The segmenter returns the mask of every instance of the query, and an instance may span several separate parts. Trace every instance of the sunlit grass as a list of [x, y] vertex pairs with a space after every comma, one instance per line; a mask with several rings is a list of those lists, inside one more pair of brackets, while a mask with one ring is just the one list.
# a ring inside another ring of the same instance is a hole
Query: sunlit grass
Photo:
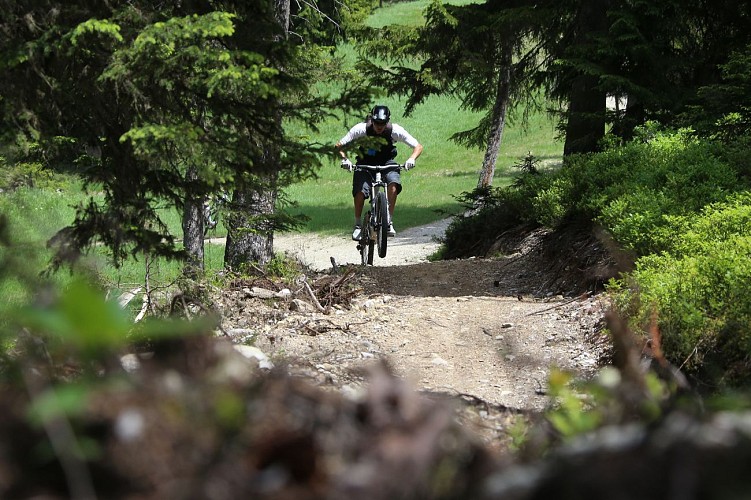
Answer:
[[[399, 198], [395, 216], [400, 229], [426, 224], [461, 210], [455, 197], [476, 188], [485, 150], [464, 148], [450, 140], [451, 135], [475, 127], [481, 114], [460, 109], [460, 102], [454, 98], [441, 96], [430, 98], [409, 116], [404, 116], [404, 101], [399, 99], [378, 101], [391, 107], [393, 121], [402, 125], [425, 147], [414, 171], [402, 172], [403, 191]], [[291, 200], [298, 204], [290, 212], [306, 214], [311, 220], [300, 230], [328, 234], [337, 234], [349, 231], [354, 220], [352, 207], [351, 174], [339, 168], [338, 158], [333, 154], [318, 174], [320, 178], [295, 184], [285, 190]], [[540, 113], [530, 117], [526, 128], [522, 128], [521, 119], [507, 124], [497, 163], [494, 185], [499, 186], [508, 184], [518, 172], [512, 166], [529, 153], [542, 160], [559, 161], [562, 151], [562, 144], [556, 141], [553, 123], [547, 115]], [[329, 125], [325, 130], [331, 137], [318, 136], [318, 140], [334, 145], [354, 122]], [[397, 161], [403, 164], [410, 152], [410, 148], [399, 143]]]
[[[483, 114], [461, 109], [460, 99], [448, 96], [431, 96], [408, 116], [404, 115], [404, 99], [396, 97], [378, 99], [371, 104], [387, 104], [392, 112], [392, 121], [405, 127], [425, 148], [413, 171], [402, 173], [403, 191], [399, 198], [395, 217], [400, 229], [428, 223], [460, 210], [456, 197], [476, 187], [485, 151], [478, 149], [467, 149], [450, 140], [452, 135], [475, 127]], [[300, 230], [328, 234], [347, 233], [354, 222], [351, 189], [351, 174], [339, 169], [339, 158], [332, 152], [335, 143], [368, 111], [364, 109], [361, 117], [348, 117], [339, 121], [331, 120], [323, 124], [312, 140], [331, 145], [332, 154], [318, 174], [318, 179], [304, 181], [286, 188], [285, 192], [298, 206], [289, 211], [307, 215], [311, 220]], [[543, 112], [532, 113], [524, 128], [521, 119], [511, 119], [507, 122], [496, 168], [494, 186], [507, 185], [518, 172], [511, 167], [529, 153], [546, 162], [558, 162], [562, 153], [562, 143], [556, 141], [553, 121]], [[419, 25], [423, 23], [424, 10], [429, 4], [428, 0], [420, 0], [413, 2], [386, 3], [369, 18], [368, 25], [376, 27], [392, 24]], [[343, 45], [337, 49], [348, 61], [356, 61], [356, 48], [350, 45]], [[399, 143], [397, 161], [404, 162], [410, 153], [410, 148]], [[469, 4], [472, 0], [455, 0], [452, 4]]]
[[[420, 1], [390, 3], [384, 2], [382, 8], [378, 8], [368, 19], [367, 24], [372, 27], [381, 27], [393, 24], [399, 24], [409, 26], [414, 26], [423, 24], [425, 10], [430, 3], [428, 0], [418, 0]], [[481, 3], [477, 0], [451, 0], [444, 2], [444, 4], [461, 5], [465, 5], [473, 3]]]
[[[456, 197], [476, 186], [484, 154], [480, 149], [467, 149], [451, 141], [452, 134], [476, 127], [482, 114], [462, 109], [457, 98], [446, 96], [433, 96], [416, 108], [410, 116], [405, 116], [404, 100], [396, 97], [377, 100], [391, 108], [393, 121], [402, 125], [423, 144], [425, 149], [414, 170], [402, 173], [404, 189], [398, 201], [395, 220], [398, 230], [429, 223], [461, 210]], [[350, 231], [353, 221], [351, 174], [339, 168], [338, 157], [333, 154], [333, 146], [367, 111], [361, 116], [332, 118], [321, 124], [317, 132], [297, 130], [310, 140], [331, 146], [332, 155], [324, 160], [324, 167], [317, 172], [318, 178], [300, 182], [286, 188], [286, 194], [297, 206], [289, 209], [294, 214], [303, 213], [311, 220], [300, 230], [325, 234], [344, 234]], [[25, 189], [0, 194], [0, 212], [9, 217], [14, 251], [21, 254], [28, 273], [38, 276], [48, 265], [52, 253], [46, 246], [48, 239], [60, 229], [72, 223], [74, 216], [74, 207], [86, 197], [76, 185], [57, 190]], [[499, 186], [509, 183], [517, 172], [511, 166], [529, 152], [541, 159], [557, 162], [560, 158], [563, 144], [556, 142], [552, 121], [542, 113], [531, 115], [527, 129], [516, 120], [507, 124], [499, 156], [494, 183]], [[173, 282], [181, 275], [183, 264], [161, 260], [148, 262], [141, 256], [127, 261], [119, 268], [113, 267], [104, 248], [96, 248], [82, 262], [113, 289], [124, 290], [145, 284], [147, 272], [151, 283], [161, 285]], [[394, 24], [420, 25], [428, 0], [387, 4], [377, 9], [369, 21], [371, 26]], [[30, 294], [19, 281], [0, 279], [0, 292], [5, 299], [4, 304], [25, 303]], [[223, 268], [224, 246], [207, 244], [205, 250], [205, 266], [209, 271]], [[165, 208], [160, 215], [177, 238], [181, 237], [180, 215], [176, 210]], [[351, 64], [357, 57], [356, 47], [343, 44], [337, 51]], [[397, 161], [403, 162], [409, 154], [409, 148], [400, 144]], [[224, 236], [226, 232], [220, 222], [218, 229], [210, 232], [209, 236]], [[328, 82], [319, 85], [321, 92], [337, 92]], [[64, 282], [69, 278], [67, 273], [58, 273], [54, 279]], [[457, 0], [450, 3], [472, 3], [467, 0]]]

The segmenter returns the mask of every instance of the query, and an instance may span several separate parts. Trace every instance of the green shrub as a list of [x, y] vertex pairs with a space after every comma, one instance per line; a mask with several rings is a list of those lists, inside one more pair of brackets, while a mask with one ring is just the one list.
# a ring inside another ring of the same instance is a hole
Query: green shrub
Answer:
[[53, 177], [51, 172], [45, 169], [41, 163], [35, 162], [28, 162], [9, 164], [4, 158], [0, 157], [0, 187], [3, 190], [13, 190], [22, 187], [33, 187], [40, 184], [47, 184]]
[[731, 196], [724, 202], [707, 205], [699, 215], [676, 217], [668, 220], [672, 236], [678, 235], [665, 244], [667, 250], [676, 255], [687, 255], [709, 252], [717, 241], [725, 241], [738, 236], [751, 236], [751, 192], [745, 191]]
[[637, 187], [630, 193], [626, 193], [609, 203], [603, 208], [598, 220], [610, 231], [622, 247], [634, 250], [638, 249], [640, 254], [647, 254], [659, 250], [660, 239], [655, 236], [664, 222], [664, 208], [667, 202], [665, 193], [652, 189]]
[[570, 192], [571, 184], [567, 178], [557, 177], [553, 177], [548, 186], [538, 191], [532, 200], [533, 206], [534, 222], [549, 227], [556, 227], [561, 223], [568, 213], [568, 205], [566, 202]]
[[674, 363], [692, 372], [711, 378], [713, 382], [736, 384], [751, 373], [751, 193], [745, 192], [733, 196], [726, 202], [709, 205], [699, 214], [668, 218], [661, 237], [666, 243], [666, 252], [639, 258], [636, 270], [628, 277], [611, 285], [610, 290], [619, 309], [643, 324], [647, 323], [654, 310], [657, 314], [665, 352]]
[[739, 177], [743, 179], [748, 183], [751, 179], [751, 136], [743, 136], [724, 144], [720, 151], [720, 155], [728, 164], [733, 166]]
[[[446, 241], [446, 255], [453, 257], [481, 254], [476, 250], [488, 247], [481, 240], [492, 241], [512, 223], [524, 223], [555, 228], [565, 221], [578, 220], [595, 220], [609, 230], [620, 244], [641, 256], [666, 250], [674, 239], [670, 227], [678, 218], [699, 212], [706, 205], [723, 201], [732, 193], [742, 188], [736, 171], [727, 161], [727, 155], [714, 143], [693, 138], [689, 131], [659, 133], [652, 130], [641, 141], [636, 141], [595, 154], [573, 155], [567, 158], [562, 168], [544, 172], [531, 168], [524, 169], [511, 186], [493, 191], [483, 197], [484, 208], [472, 217], [458, 219]], [[517, 166], [530, 165], [532, 159], [526, 158]], [[490, 233], [483, 236], [477, 233], [483, 231]]]
[[[531, 212], [529, 200], [520, 195], [519, 191], [506, 188], [494, 188], [464, 193], [458, 198], [467, 211], [471, 216], [456, 216], [447, 229], [443, 241], [443, 246], [439, 253], [441, 259], [452, 259], [475, 255], [485, 255], [495, 241], [497, 236], [525, 221], [523, 214]], [[482, 199], [482, 207], [478, 210], [474, 209], [478, 204]]]
[[672, 217], [681, 216], [698, 212], [706, 205], [724, 200], [731, 193], [739, 188], [737, 173], [720, 155], [718, 147], [713, 143], [694, 139], [685, 131], [658, 134], [646, 143], [633, 142], [601, 153], [572, 159], [568, 169], [573, 185], [572, 193], [580, 199], [570, 201], [579, 211], [596, 220], [608, 228], [619, 243], [641, 255], [664, 251], [671, 238], [666, 239], [663, 228], [669, 224]]

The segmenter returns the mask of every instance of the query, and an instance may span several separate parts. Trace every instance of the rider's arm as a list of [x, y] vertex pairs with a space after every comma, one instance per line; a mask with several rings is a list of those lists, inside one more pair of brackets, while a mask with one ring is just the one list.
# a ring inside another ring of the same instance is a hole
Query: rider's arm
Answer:
[[409, 158], [411, 160], [414, 162], [422, 153], [423, 149], [422, 145], [418, 143], [413, 149], [412, 153]]
[[423, 146], [410, 134], [401, 126], [397, 124], [392, 124], [392, 138], [395, 142], [398, 141], [402, 142], [413, 148], [412, 153], [409, 158], [414, 162], [421, 154], [423, 150]]
[[345, 136], [336, 143], [336, 148], [339, 154], [342, 159], [346, 159], [347, 157], [345, 150], [346, 146], [357, 139], [366, 135], [366, 123], [358, 123], [349, 130]]

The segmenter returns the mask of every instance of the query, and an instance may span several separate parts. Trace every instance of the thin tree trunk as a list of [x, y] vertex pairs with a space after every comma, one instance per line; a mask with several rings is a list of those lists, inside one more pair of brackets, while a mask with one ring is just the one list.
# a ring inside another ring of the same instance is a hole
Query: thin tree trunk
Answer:
[[634, 135], [634, 130], [637, 125], [644, 123], [645, 117], [645, 110], [643, 105], [637, 96], [629, 95], [625, 111], [622, 115], [621, 120], [613, 128], [613, 133], [625, 141], [629, 141], [633, 139]]
[[499, 151], [502, 141], [509, 101], [511, 80], [511, 53], [508, 45], [504, 44], [501, 48], [499, 67], [499, 74], [497, 84], [495, 101], [492, 113], [492, 121], [485, 154], [481, 171], [477, 186], [479, 188], [491, 187], [493, 180]]
[[[265, 189], [243, 188], [236, 190], [233, 197], [232, 210], [225, 250], [225, 266], [234, 269], [241, 269], [244, 264], [253, 263], [264, 265], [273, 258], [274, 214], [276, 209], [277, 191], [276, 174], [269, 174], [269, 178], [261, 179], [260, 185]], [[284, 32], [280, 39], [287, 37], [289, 24], [290, 0], [275, 0], [275, 15]], [[266, 143], [266, 153], [260, 161], [270, 163], [272, 167], [266, 171], [275, 172], [281, 156], [278, 146]], [[276, 118], [281, 127], [281, 117], [279, 113]]]
[[290, 6], [290, 0], [275, 0], [275, 16], [279, 24], [283, 28], [284, 34], [285, 39], [289, 30]]
[[269, 262], [273, 256], [273, 233], [274, 229], [273, 218], [276, 201], [276, 188], [254, 190], [246, 189], [237, 189], [234, 194], [228, 218], [228, 231], [225, 250], [225, 267], [236, 270], [241, 270], [243, 266], [252, 263], [265, 264]]
[[[183, 243], [188, 257], [183, 270], [183, 274], [192, 277], [196, 277], [199, 271], [204, 270], [204, 244], [203, 240], [204, 232], [204, 205], [205, 197], [190, 197], [185, 200], [182, 217]], [[186, 178], [190, 181], [197, 179], [197, 170], [194, 166], [190, 166], [186, 174]]]

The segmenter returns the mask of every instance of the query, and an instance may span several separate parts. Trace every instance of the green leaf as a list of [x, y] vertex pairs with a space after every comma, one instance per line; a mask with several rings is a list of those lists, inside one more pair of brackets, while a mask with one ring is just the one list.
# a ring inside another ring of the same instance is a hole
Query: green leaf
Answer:
[[89, 392], [89, 387], [75, 384], [68, 384], [63, 386], [50, 388], [46, 390], [34, 399], [28, 410], [28, 415], [32, 423], [40, 426], [61, 417], [68, 417], [81, 414], [85, 408]]
[[38, 332], [56, 337], [65, 343], [90, 353], [109, 348], [115, 348], [124, 344], [132, 324], [123, 310], [114, 302], [105, 300], [102, 292], [95, 289], [83, 279], [75, 279], [62, 294], [58, 301], [50, 308], [31, 306], [20, 311], [18, 316], [22, 324]]
[[100, 34], [113, 39], [118, 42], [123, 42], [123, 38], [120, 32], [121, 30], [119, 25], [109, 20], [90, 19], [76, 26], [70, 33], [70, 41], [73, 46], [77, 46], [80, 38], [92, 33]]

